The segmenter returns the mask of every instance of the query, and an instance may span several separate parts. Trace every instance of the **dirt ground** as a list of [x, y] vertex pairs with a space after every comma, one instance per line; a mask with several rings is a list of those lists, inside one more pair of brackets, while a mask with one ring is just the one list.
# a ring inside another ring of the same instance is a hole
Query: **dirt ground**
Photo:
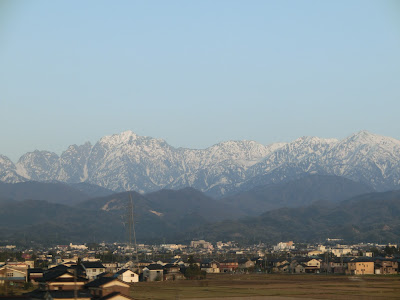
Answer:
[[211, 300], [218, 299], [251, 300], [274, 299], [281, 300], [302, 298], [307, 299], [391, 299], [400, 298], [400, 275], [392, 275], [348, 276], [340, 275], [318, 275], [308, 274], [304, 275], [252, 274], [247, 275], [241, 274], [213, 274], [207, 276], [207, 280], [198, 280], [192, 281], [188, 280], [178, 281], [138, 283], [132, 287], [131, 296], [136, 300], [165, 299], [182, 299], [193, 300], [206, 299]]

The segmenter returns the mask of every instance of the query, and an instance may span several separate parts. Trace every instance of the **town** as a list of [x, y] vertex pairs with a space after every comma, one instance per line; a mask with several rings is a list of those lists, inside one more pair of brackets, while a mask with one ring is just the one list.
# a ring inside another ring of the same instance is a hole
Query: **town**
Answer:
[[191, 241], [189, 245], [177, 244], [145, 245], [139, 243], [135, 248], [130, 244], [115, 243], [111, 244], [101, 243], [58, 245], [45, 249], [20, 247], [15, 245], [5, 245], [0, 247], [0, 299], [20, 295], [20, 299], [135, 299], [135, 285], [139, 285], [143, 282], [189, 280], [203, 280], [210, 274], [289, 274], [341, 274], [349, 276], [356, 275], [380, 275], [399, 274], [400, 252], [397, 244], [378, 244], [370, 243], [348, 244], [338, 239], [328, 239], [323, 243], [311, 244], [289, 241], [271, 245], [259, 244], [248, 246], [241, 246], [232, 241], [212, 243], [202, 240]]

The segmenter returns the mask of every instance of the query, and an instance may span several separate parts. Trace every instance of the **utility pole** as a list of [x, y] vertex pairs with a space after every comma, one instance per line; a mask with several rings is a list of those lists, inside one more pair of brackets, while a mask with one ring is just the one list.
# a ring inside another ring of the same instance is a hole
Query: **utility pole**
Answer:
[[[138, 252], [137, 245], [135, 228], [134, 219], [134, 206], [132, 197], [130, 192], [129, 191], [130, 203], [130, 225], [131, 225], [129, 230], [130, 234], [130, 239], [129, 237], [130, 243], [130, 247], [132, 251], [132, 231], [133, 233], [133, 237], [135, 245], [135, 253], [136, 267], [138, 268], [139, 263], [138, 262]], [[133, 262], [133, 256], [132, 258], [133, 253], [131, 251], [131, 259]]]
[[74, 267], [74, 299], [77, 300], [78, 296], [77, 283], [77, 270], [78, 264], [75, 269]]
[[8, 277], [7, 266], [5, 266], [5, 279], [4, 283], [5, 289], [5, 295], [8, 296]]

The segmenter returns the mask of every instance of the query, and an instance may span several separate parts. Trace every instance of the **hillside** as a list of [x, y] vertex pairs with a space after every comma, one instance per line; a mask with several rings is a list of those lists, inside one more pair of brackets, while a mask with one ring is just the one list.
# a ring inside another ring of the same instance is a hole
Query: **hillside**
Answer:
[[322, 241], [328, 238], [342, 238], [347, 241], [364, 242], [392, 242], [400, 240], [400, 221], [399, 217], [400, 209], [400, 191], [379, 193], [372, 193], [359, 196], [333, 204], [318, 202], [301, 208], [283, 208], [267, 212], [257, 217], [247, 218], [237, 221], [228, 221], [211, 224], [185, 234], [211, 240], [234, 240], [246, 242], [256, 242], [261, 241], [273, 243], [286, 240], [307, 241]]
[[25, 200], [43, 200], [54, 203], [72, 205], [91, 198], [102, 195], [109, 195], [113, 193], [112, 191], [88, 183], [68, 184], [60, 182], [48, 182], [26, 181], [28, 182], [8, 183], [0, 182], [0, 198], [6, 198], [18, 201]]
[[309, 205], [317, 201], [338, 202], [352, 197], [358, 195], [369, 193], [375, 191], [365, 184], [356, 182], [342, 177], [336, 176], [310, 175], [293, 180], [278, 184], [261, 185], [244, 192], [231, 196], [222, 199], [221, 202], [230, 204], [246, 213], [250, 215], [258, 215], [267, 211], [285, 207], [296, 207]]

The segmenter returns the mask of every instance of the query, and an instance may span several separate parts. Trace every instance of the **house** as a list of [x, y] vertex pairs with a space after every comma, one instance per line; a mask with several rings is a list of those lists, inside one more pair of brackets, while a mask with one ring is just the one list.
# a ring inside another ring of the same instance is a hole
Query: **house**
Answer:
[[113, 272], [113, 273], [117, 272], [119, 268], [118, 267], [118, 263], [103, 263], [103, 265], [105, 268], [105, 272]]
[[139, 275], [128, 269], [123, 269], [115, 273], [113, 277], [116, 278], [120, 279], [122, 281], [128, 283], [139, 282]]
[[154, 261], [150, 260], [139, 260], [137, 264], [138, 267], [145, 267], [149, 265], [154, 263]]
[[238, 262], [238, 268], [241, 269], [246, 269], [253, 268], [255, 266], [255, 262], [249, 259], [239, 259]]
[[343, 259], [343, 257], [339, 258], [334, 258], [333, 260], [329, 261], [327, 267], [325, 262], [324, 264], [324, 268], [326, 272], [337, 274], [343, 274], [346, 272], [347, 268], [347, 263], [348, 259]]
[[172, 259], [167, 263], [183, 266], [184, 265], [184, 261], [180, 258], [174, 258]]
[[374, 262], [365, 260], [364, 260], [357, 259], [352, 261], [348, 262], [348, 267], [346, 273], [352, 275], [359, 275], [374, 274]]
[[146, 267], [143, 268], [143, 280], [146, 281], [162, 281], [163, 279], [163, 267], [159, 264], [151, 264]]
[[294, 273], [305, 273], [305, 269], [306, 269], [304, 264], [298, 263], [297, 263], [292, 270], [293, 270]]
[[81, 262], [81, 265], [85, 271], [86, 275], [86, 277], [90, 280], [96, 279], [98, 275], [104, 272], [105, 272], [105, 268], [103, 264], [102, 263], [98, 261], [92, 262], [84, 261], [86, 262]]
[[320, 273], [321, 263], [320, 261], [314, 258], [310, 259], [305, 262], [305, 272], [308, 273]]
[[[129, 294], [130, 284], [123, 282], [117, 278], [111, 277], [101, 277], [99, 278], [87, 283], [84, 287], [89, 290], [91, 294], [93, 299], [104, 299], [104, 297], [109, 296], [113, 294], [115, 299], [118, 299], [117, 294], [128, 296]], [[125, 297], [120, 299], [126, 299]], [[109, 297], [105, 299], [110, 299]]]
[[126, 295], [122, 294], [118, 292], [114, 292], [100, 298], [99, 300], [134, 300], [134, 299]]
[[279, 273], [289, 273], [291, 270], [290, 264], [288, 263], [284, 263], [286, 264], [280, 265], [278, 266], [276, 271]]
[[398, 263], [396, 260], [383, 258], [376, 258], [374, 266], [375, 274], [381, 274], [385, 275], [390, 274], [398, 274]]
[[164, 275], [163, 276], [164, 281], [165, 280], [178, 280], [185, 279], [185, 278], [184, 274], [180, 271], [180, 267], [179, 265], [171, 264], [167, 264], [163, 266]]
[[200, 266], [201, 270], [206, 271], [206, 273], [220, 273], [219, 263], [218, 262], [214, 260], [207, 259], [202, 261], [201, 262]]
[[233, 272], [237, 270], [238, 268], [238, 262], [235, 260], [230, 260], [228, 259], [221, 262], [220, 261], [219, 268], [221, 272]]
[[23, 285], [27, 280], [27, 278], [26, 271], [21, 270], [11, 267], [8, 265], [3, 265], [0, 269], [0, 284], [4, 284], [6, 282], [13, 283], [11, 284], [18, 285]]
[[87, 282], [88, 281], [85, 277], [77, 275], [65, 269], [66, 270], [55, 270], [48, 272], [44, 273], [42, 278], [38, 279], [39, 287], [40, 290], [69, 290], [82, 289]]
[[28, 282], [37, 283], [37, 281], [43, 277], [43, 274], [44, 272], [42, 268], [32, 268], [27, 270], [27, 280]]
[[289, 265], [290, 268], [290, 266], [289, 261], [285, 260], [274, 259], [269, 261], [268, 262], [268, 266], [270, 270], [274, 273], [278, 273], [283, 271], [282, 270], [281, 266], [285, 265]]
[[23, 295], [29, 297], [28, 299], [37, 300], [71, 300], [75, 299], [86, 300], [91, 300], [91, 296], [89, 291], [76, 290], [57, 290], [47, 291], [39, 290], [40, 289], [27, 293]]
[[66, 291], [60, 290], [55, 290], [51, 291], [46, 291], [43, 298], [40, 299], [49, 300], [67, 300], [71, 299], [71, 300], [75, 299], [86, 300], [91, 300], [91, 295], [89, 291], [87, 291], [77, 290], [76, 292], [73, 290], [64, 290]]

